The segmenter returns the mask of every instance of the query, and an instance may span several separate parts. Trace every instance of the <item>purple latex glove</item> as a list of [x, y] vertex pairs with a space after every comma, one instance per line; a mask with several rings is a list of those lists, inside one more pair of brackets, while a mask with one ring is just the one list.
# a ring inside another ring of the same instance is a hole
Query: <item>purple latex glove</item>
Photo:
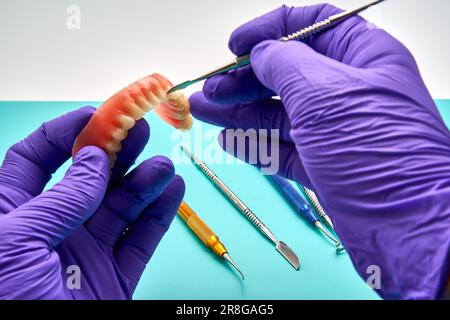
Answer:
[[[421, 77], [413, 57], [401, 43], [382, 30], [375, 29], [360, 17], [354, 17], [329, 30], [303, 42], [295, 41], [284, 43], [273, 40], [321, 20], [340, 11], [329, 4], [294, 8], [282, 7], [240, 27], [232, 34], [229, 46], [233, 54], [240, 55], [251, 51], [251, 68], [247, 67], [213, 78], [206, 82], [203, 92], [195, 94], [190, 98], [192, 114], [201, 120], [229, 128], [280, 129], [280, 173], [316, 191], [326, 210], [333, 219], [336, 229], [361, 277], [367, 280], [369, 266], [379, 266], [381, 271], [381, 287], [377, 292], [384, 298], [420, 299], [439, 298], [449, 276], [450, 214], [450, 136]], [[225, 147], [229, 153], [237, 153], [236, 148]], [[282, 101], [270, 99], [277, 94]]]
[[[97, 147], [86, 147], [80, 151], [63, 179], [48, 191], [42, 192], [52, 174], [70, 157], [74, 140], [87, 123], [94, 111], [93, 107], [85, 107], [44, 124], [27, 138], [13, 146], [7, 153], [0, 172], [0, 299], [130, 299], [146, 265], [173, 218], [184, 194], [184, 184], [182, 179], [174, 174], [174, 168], [170, 160], [162, 157], [155, 157], [142, 163], [128, 174], [123, 176], [143, 149], [149, 138], [149, 127], [143, 119], [130, 131], [111, 175], [107, 155]], [[78, 290], [74, 270], [78, 267], [81, 275]]]

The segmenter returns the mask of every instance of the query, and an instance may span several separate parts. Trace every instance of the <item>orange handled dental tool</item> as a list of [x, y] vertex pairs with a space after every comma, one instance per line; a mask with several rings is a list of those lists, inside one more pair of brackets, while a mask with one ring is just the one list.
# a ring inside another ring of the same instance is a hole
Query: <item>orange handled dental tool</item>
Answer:
[[206, 224], [188, 205], [187, 203], [183, 201], [180, 206], [178, 210], [178, 214], [186, 223], [189, 227], [205, 245], [213, 251], [217, 255], [225, 259], [239, 272], [244, 280], [244, 275], [230, 257], [226, 248], [221, 242], [218, 237]]

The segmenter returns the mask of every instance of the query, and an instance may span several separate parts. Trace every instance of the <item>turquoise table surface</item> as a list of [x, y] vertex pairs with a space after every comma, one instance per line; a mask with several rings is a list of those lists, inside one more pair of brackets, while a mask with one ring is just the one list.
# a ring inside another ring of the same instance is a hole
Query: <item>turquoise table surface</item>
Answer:
[[[257, 169], [225, 155], [216, 142], [216, 134], [219, 128], [197, 122], [190, 133], [179, 133], [157, 119], [153, 113], [146, 116], [151, 126], [151, 140], [137, 162], [160, 153], [169, 157], [176, 163], [176, 171], [184, 177], [187, 186], [185, 199], [190, 205], [217, 234], [228, 248], [231, 256], [245, 273], [246, 281], [241, 281], [239, 277], [227, 264], [208, 251], [177, 216], [169, 231], [163, 239], [143, 275], [134, 295], [134, 299], [379, 299], [359, 277], [346, 254], [336, 255], [333, 246], [300, 218], [265, 177]], [[9, 146], [23, 138], [45, 121], [85, 105], [99, 106], [98, 102], [6, 102], [0, 102], [0, 158], [4, 155]], [[295, 271], [276, 251], [273, 245], [260, 234], [213, 186], [176, 148], [179, 143], [184, 143], [198, 155], [202, 153], [214, 155], [217, 161], [209, 165], [228, 185], [271, 229], [279, 238], [287, 243], [298, 255], [302, 264], [300, 271]], [[450, 127], [450, 100], [436, 101], [446, 122]], [[49, 186], [62, 177], [71, 162], [67, 162], [54, 176]]]

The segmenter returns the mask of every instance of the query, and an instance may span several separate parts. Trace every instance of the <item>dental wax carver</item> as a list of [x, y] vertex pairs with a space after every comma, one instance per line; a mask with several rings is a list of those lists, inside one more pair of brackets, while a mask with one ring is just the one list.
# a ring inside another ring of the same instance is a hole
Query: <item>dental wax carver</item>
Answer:
[[[96, 110], [90, 107], [85, 107], [45, 123], [28, 137], [10, 148], [0, 169], [0, 299], [127, 299], [131, 298], [144, 268], [171, 222], [184, 195], [184, 182], [174, 171], [173, 165], [169, 159], [158, 156], [145, 161], [129, 173], [124, 175], [144, 148], [149, 138], [149, 128], [145, 120], [138, 121], [124, 142], [114, 167], [110, 174], [110, 161], [106, 153], [97, 147], [89, 146], [82, 149], [76, 155], [73, 163], [63, 179], [48, 191], [42, 191], [52, 175], [70, 157], [75, 140]], [[78, 270], [81, 281], [76, 280]]]
[[[368, 23], [360, 17], [353, 17], [333, 28], [315, 36], [305, 42], [293, 41], [285, 43], [273, 40], [289, 34], [339, 12], [335, 7], [328, 5], [290, 8], [283, 6], [238, 28], [231, 36], [229, 46], [234, 55], [240, 55], [251, 52], [251, 65], [210, 79], [204, 86], [203, 92], [194, 94], [190, 99], [192, 114], [198, 119], [227, 128], [280, 129], [280, 174], [296, 181], [316, 192], [335, 225], [337, 232], [361, 277], [367, 280], [374, 265], [381, 271], [381, 286], [376, 290], [383, 298], [398, 299], [432, 299], [441, 298], [448, 283], [450, 258], [450, 135], [422, 79], [413, 56], [402, 44], [387, 33]], [[239, 156], [235, 148], [227, 147], [223, 134], [219, 140], [226, 151]], [[282, 100], [271, 99], [278, 95]]]

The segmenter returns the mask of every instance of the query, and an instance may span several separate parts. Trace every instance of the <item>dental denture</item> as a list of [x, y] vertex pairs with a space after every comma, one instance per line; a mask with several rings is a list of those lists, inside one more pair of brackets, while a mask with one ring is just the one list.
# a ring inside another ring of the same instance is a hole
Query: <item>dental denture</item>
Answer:
[[117, 154], [121, 149], [121, 143], [127, 136], [130, 129], [135, 125], [136, 121], [142, 118], [148, 112], [154, 109], [158, 116], [164, 121], [177, 129], [184, 130], [189, 130], [192, 125], [192, 118], [188, 98], [178, 90], [167, 95], [167, 91], [174, 86], [164, 77], [158, 74], [153, 74], [135, 82], [117, 93], [101, 105], [93, 115], [87, 125], [76, 139], [72, 152], [73, 157], [82, 148], [89, 145], [97, 146], [104, 150], [108, 155], [111, 161], [111, 166], [113, 166], [117, 158]]

